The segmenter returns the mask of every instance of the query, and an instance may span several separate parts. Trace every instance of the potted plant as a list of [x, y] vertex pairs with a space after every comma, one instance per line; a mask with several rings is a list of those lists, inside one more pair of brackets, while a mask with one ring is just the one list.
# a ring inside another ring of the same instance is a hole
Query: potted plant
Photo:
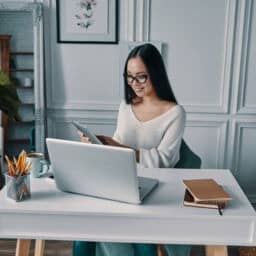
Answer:
[[8, 74], [0, 69], [0, 110], [4, 112], [7, 115], [9, 119], [13, 120], [17, 120], [19, 119], [18, 114], [18, 110], [20, 103], [16, 88], [13, 83], [10, 79]]
[[[15, 85], [13, 83], [10, 79], [8, 73], [4, 72], [5, 71], [0, 70], [0, 109], [2, 112], [3, 117], [2, 120], [2, 125], [6, 130], [7, 123], [7, 119], [14, 120], [19, 120], [18, 111], [18, 107], [19, 109], [20, 102]], [[4, 179], [1, 170], [1, 163], [0, 166], [0, 190], [4, 184]]]

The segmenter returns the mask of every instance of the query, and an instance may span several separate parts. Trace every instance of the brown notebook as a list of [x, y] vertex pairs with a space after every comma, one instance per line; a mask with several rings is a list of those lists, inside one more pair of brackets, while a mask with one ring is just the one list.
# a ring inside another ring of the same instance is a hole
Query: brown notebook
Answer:
[[189, 206], [199, 207], [214, 208], [218, 209], [219, 208], [224, 208], [227, 201], [231, 199], [231, 198], [224, 190], [221, 186], [212, 179], [194, 179], [192, 180], [183, 180], [184, 185], [185, 183], [186, 188], [184, 200], [184, 205]]

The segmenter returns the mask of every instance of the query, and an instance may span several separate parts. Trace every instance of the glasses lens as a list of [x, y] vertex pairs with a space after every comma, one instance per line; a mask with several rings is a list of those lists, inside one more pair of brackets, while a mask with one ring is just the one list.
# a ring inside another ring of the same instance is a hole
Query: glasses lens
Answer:
[[139, 83], [142, 84], [146, 82], [148, 77], [147, 74], [142, 74], [134, 77], [131, 75], [126, 75], [126, 77], [127, 83], [132, 84], [134, 80]]
[[141, 75], [139, 75], [136, 77], [138, 82], [141, 83], [145, 83], [147, 79], [147, 75], [145, 74]]
[[127, 83], [132, 83], [134, 79], [134, 77], [130, 75], [127, 75], [126, 77]]

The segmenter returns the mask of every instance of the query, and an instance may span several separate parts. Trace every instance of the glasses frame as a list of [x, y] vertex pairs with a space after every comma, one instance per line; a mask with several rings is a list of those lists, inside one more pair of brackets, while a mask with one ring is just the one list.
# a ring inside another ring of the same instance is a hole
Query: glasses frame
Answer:
[[[149, 77], [150, 76], [146, 73], [145, 73], [135, 76], [130, 75], [125, 73], [126, 74], [123, 74], [124, 77], [126, 81], [129, 85], [133, 84], [134, 80], [139, 84], [143, 84], [146, 83]], [[138, 78], [138, 76], [142, 76], [143, 75], [145, 76], [145, 80], [144, 82], [140, 82]], [[132, 78], [132, 80], [130, 83], [128, 80], [128, 76]]]

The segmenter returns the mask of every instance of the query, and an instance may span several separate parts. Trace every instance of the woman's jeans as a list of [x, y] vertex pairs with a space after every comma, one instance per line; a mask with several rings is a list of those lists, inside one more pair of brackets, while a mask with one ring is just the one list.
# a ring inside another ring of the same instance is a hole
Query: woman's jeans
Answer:
[[[76, 241], [73, 244], [73, 256], [95, 256], [96, 248], [96, 242]], [[134, 255], [137, 256], [157, 256], [157, 246], [153, 244], [133, 244], [134, 250]]]
[[78, 241], [74, 241], [73, 244], [73, 256], [95, 256], [96, 248], [96, 242], [90, 242]]

